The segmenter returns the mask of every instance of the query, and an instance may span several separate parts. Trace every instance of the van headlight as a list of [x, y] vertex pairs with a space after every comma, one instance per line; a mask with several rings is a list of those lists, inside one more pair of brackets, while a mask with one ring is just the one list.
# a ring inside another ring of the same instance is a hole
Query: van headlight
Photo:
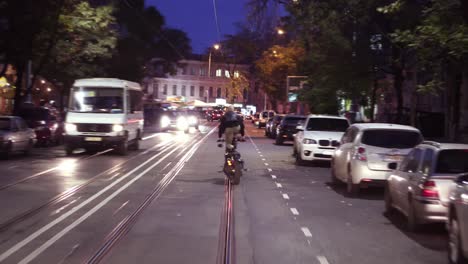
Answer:
[[66, 132], [76, 132], [77, 130], [77, 125], [71, 123], [67, 123], [66, 122], [65, 127]]
[[313, 139], [304, 138], [303, 140], [303, 144], [317, 144], [317, 141]]
[[168, 127], [170, 125], [170, 121], [169, 117], [165, 116], [162, 116], [161, 119], [161, 127], [164, 128]]
[[177, 128], [180, 130], [186, 130], [188, 127], [188, 123], [186, 118], [184, 117], [179, 117], [177, 120]]
[[124, 127], [122, 125], [118, 124], [114, 124], [112, 128], [113, 132], [119, 132], [123, 131]]

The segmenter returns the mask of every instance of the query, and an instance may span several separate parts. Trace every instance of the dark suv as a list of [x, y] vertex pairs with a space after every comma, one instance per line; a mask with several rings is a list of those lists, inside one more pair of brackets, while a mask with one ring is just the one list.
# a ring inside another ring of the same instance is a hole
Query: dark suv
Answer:
[[289, 140], [293, 140], [293, 135], [297, 133], [297, 126], [302, 123], [306, 120], [306, 116], [298, 115], [286, 115], [282, 120], [280, 124], [276, 127], [276, 139], [275, 143], [278, 145], [282, 145], [285, 141]]

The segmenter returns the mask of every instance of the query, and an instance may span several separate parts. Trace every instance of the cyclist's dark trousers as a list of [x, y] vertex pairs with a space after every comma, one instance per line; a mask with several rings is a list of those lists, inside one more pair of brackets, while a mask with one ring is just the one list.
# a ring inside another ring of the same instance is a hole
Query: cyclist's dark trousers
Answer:
[[240, 129], [240, 126], [237, 126], [233, 127], [227, 127], [224, 132], [225, 136], [226, 149], [228, 145], [232, 145], [233, 144], [233, 140], [236, 134], [239, 133]]

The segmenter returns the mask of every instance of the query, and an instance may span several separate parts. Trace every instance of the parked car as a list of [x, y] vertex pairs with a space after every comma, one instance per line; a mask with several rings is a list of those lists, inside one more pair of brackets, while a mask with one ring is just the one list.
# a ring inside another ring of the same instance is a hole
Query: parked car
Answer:
[[216, 121], [220, 120], [224, 113], [222, 110], [214, 110], [210, 112], [209, 112], [207, 116], [207, 121], [213, 122], [211, 121]]
[[388, 164], [401, 161], [413, 148], [422, 142], [423, 138], [419, 130], [413, 127], [401, 125], [373, 123], [365, 124], [354, 124], [348, 128], [346, 132], [343, 136], [339, 147], [333, 154], [331, 165], [331, 176], [333, 182], [341, 181], [347, 184], [347, 192], [351, 195], [355, 195], [359, 193], [361, 187], [367, 187], [372, 185], [385, 186], [389, 171]]
[[299, 125], [303, 125], [304, 121], [306, 120], [306, 116], [298, 115], [286, 115], [282, 120], [278, 126], [276, 127], [275, 140], [275, 144], [280, 145], [281, 145], [286, 141], [290, 141], [294, 140], [294, 135], [298, 132], [297, 127]]
[[[468, 174], [465, 173], [457, 177], [452, 187], [449, 197], [449, 205], [448, 220], [447, 224], [449, 236], [448, 244], [448, 256], [450, 264], [464, 264], [468, 263], [468, 190]], [[467, 163], [465, 159], [465, 167]]]
[[258, 120], [260, 115], [261, 114], [257, 113], [253, 115], [251, 120], [252, 124], [255, 124], [253, 125], [258, 126]]
[[30, 106], [20, 109], [19, 116], [26, 122], [29, 127], [33, 129], [36, 134], [37, 142], [38, 145], [44, 145], [46, 146], [52, 144], [57, 145], [63, 143], [64, 131], [64, 124], [63, 120], [60, 116], [50, 109], [43, 107]]
[[261, 128], [266, 126], [266, 122], [267, 122], [269, 118], [271, 118], [277, 114], [272, 110], [265, 110], [267, 111], [262, 111], [259, 115], [259, 117], [256, 124], [258, 128]]
[[14, 116], [0, 116], [0, 153], [4, 158], [8, 158], [12, 153], [17, 152], [22, 152], [25, 154], [29, 154], [34, 145], [36, 141], [36, 137], [35, 133], [32, 129], [28, 127], [24, 120], [20, 117]]
[[389, 175], [385, 191], [385, 207], [387, 212], [391, 212], [394, 208], [397, 209], [407, 216], [408, 229], [415, 232], [421, 224], [435, 222], [446, 222], [448, 213], [449, 193], [453, 181], [459, 173], [468, 172], [468, 145], [460, 144], [442, 144], [434, 142], [424, 142], [415, 148], [407, 155], [398, 168], [396, 163], [389, 163], [389, 169], [396, 169]]
[[348, 121], [344, 117], [321, 115], [308, 115], [303, 126], [297, 126], [296, 128], [298, 131], [294, 139], [294, 144], [293, 149], [297, 164], [301, 165], [308, 161], [324, 160], [328, 162], [331, 158], [334, 151], [339, 145], [339, 141], [349, 125]]
[[272, 138], [276, 138], [276, 129], [277, 127], [280, 123], [284, 116], [285, 115], [275, 115], [275, 116], [269, 119], [265, 127], [265, 136]]

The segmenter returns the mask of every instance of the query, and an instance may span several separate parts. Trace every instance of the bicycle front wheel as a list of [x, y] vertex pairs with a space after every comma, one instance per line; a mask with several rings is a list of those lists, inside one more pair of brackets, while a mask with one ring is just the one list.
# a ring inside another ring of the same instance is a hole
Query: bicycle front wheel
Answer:
[[237, 185], [240, 183], [240, 179], [242, 175], [242, 167], [239, 161], [235, 160], [234, 163], [234, 176], [232, 180], [232, 184]]

